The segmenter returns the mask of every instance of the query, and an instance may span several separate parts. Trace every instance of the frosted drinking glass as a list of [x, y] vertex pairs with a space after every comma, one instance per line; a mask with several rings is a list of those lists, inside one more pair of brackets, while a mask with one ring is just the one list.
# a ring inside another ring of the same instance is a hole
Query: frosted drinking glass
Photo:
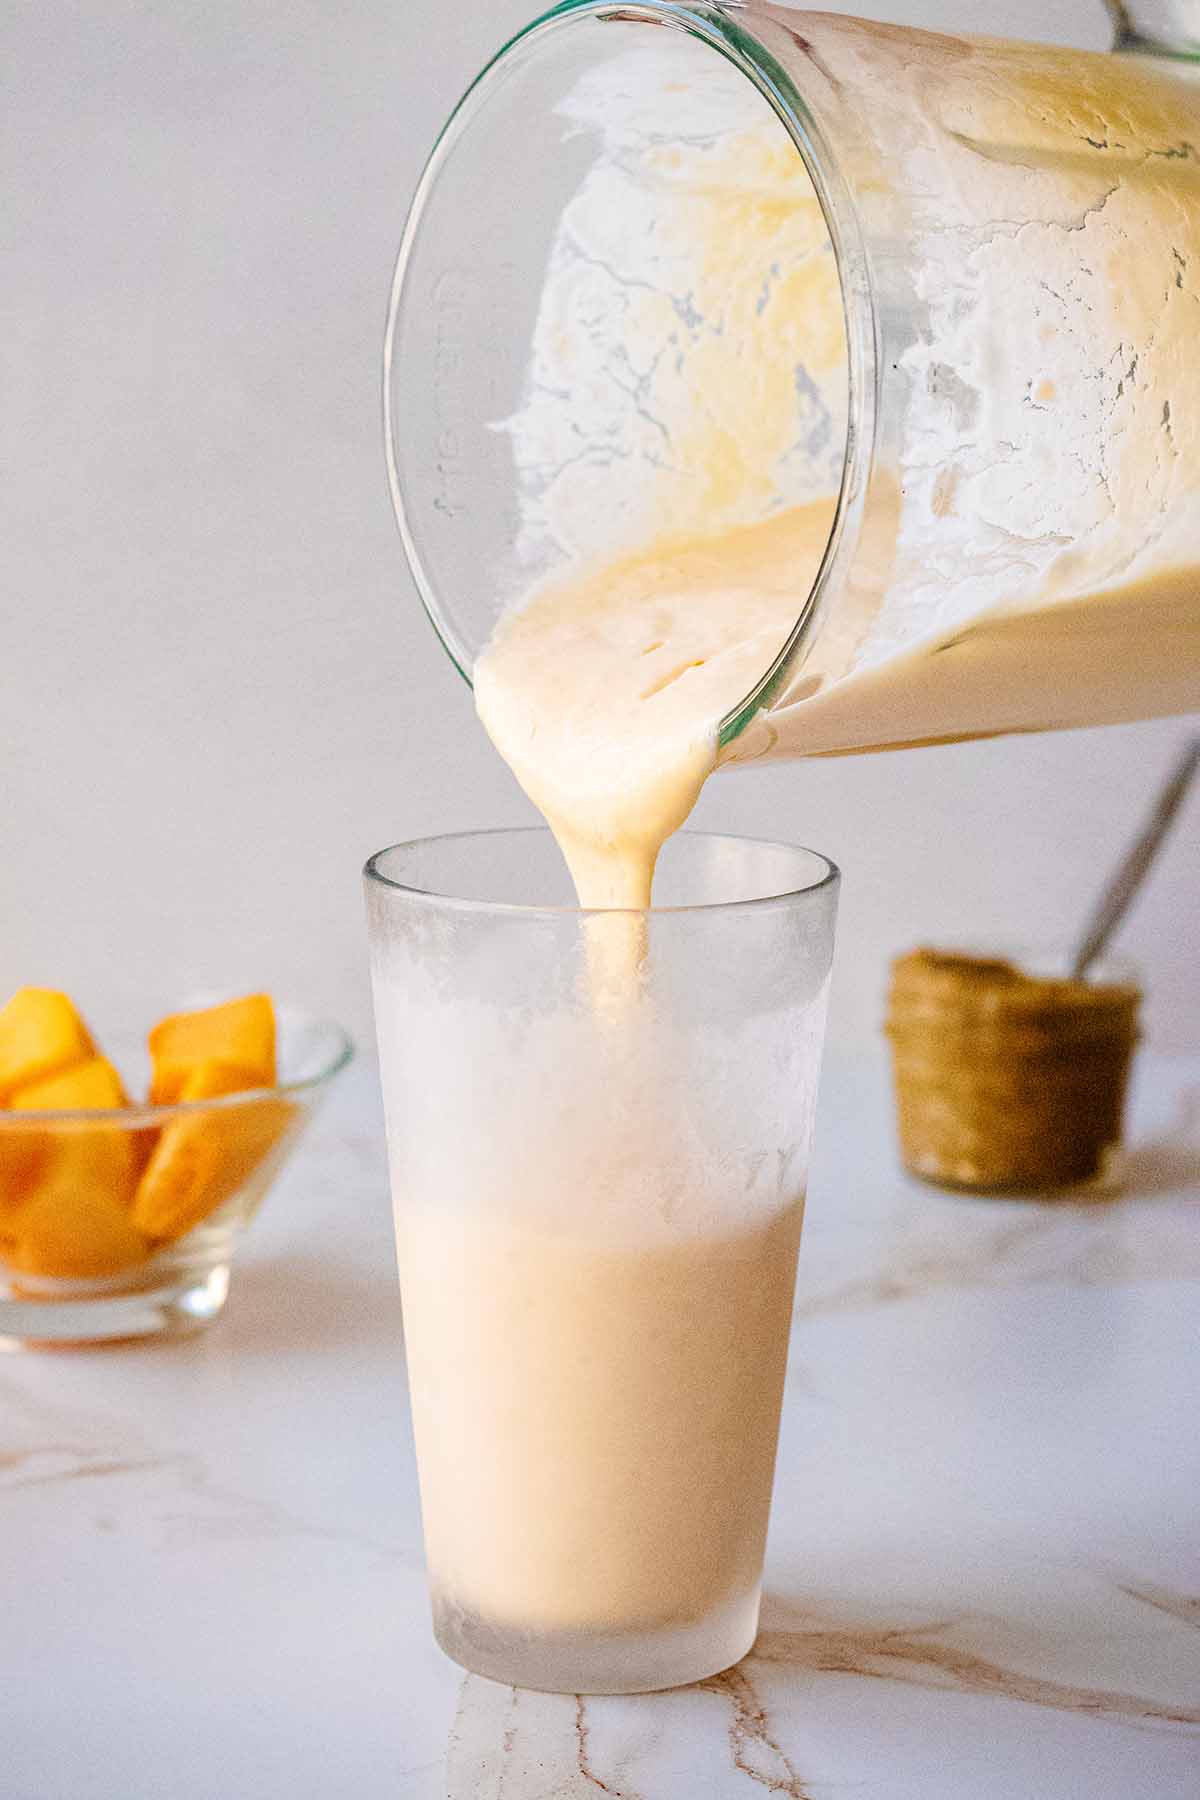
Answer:
[[[656, 909], [638, 915], [579, 912], [550, 835], [525, 830], [446, 838], [384, 850], [367, 865], [367, 903], [410, 1387], [436, 1638], [466, 1668], [505, 1682], [556, 1691], [629, 1692], [675, 1686], [730, 1666], [754, 1641], [833, 940], [838, 872], [805, 849], [683, 833], [663, 853]], [[597, 989], [596, 964], [634, 932], [639, 961], [619, 995]]]

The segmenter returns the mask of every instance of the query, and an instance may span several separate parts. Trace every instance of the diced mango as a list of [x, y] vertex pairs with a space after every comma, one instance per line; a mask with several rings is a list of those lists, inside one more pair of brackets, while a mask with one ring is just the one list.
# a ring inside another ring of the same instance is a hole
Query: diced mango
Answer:
[[[198, 1225], [243, 1186], [279, 1141], [298, 1111], [290, 1102], [272, 1098], [176, 1119], [165, 1127], [135, 1192], [133, 1221], [146, 1235], [159, 1239], [176, 1239]], [[180, 1101], [201, 1101], [263, 1085], [254, 1073], [212, 1058], [197, 1065], [184, 1079]]]
[[118, 1205], [129, 1207], [142, 1161], [134, 1135], [121, 1127], [94, 1126], [56, 1134], [46, 1164], [39, 1169], [30, 1200], [44, 1190], [102, 1194]]
[[194, 1012], [170, 1015], [154, 1027], [148, 1037], [153, 1066], [150, 1099], [152, 1104], [172, 1104], [180, 1099], [188, 1073], [201, 1063], [216, 1062], [242, 1070], [247, 1078], [241, 1085], [246, 1088], [272, 1087], [276, 1078], [275, 1044], [276, 1032], [273, 1004], [266, 994], [248, 996]]
[[[40, 1129], [32, 1123], [19, 1134], [29, 1160], [25, 1185], [14, 1196], [5, 1221], [7, 1259], [18, 1272], [65, 1278], [96, 1278], [115, 1274], [144, 1260], [149, 1250], [143, 1235], [134, 1228], [128, 1212], [139, 1161], [134, 1134], [119, 1126], [71, 1124]], [[93, 1057], [49, 1077], [20, 1087], [12, 1093], [12, 1106], [28, 1111], [111, 1110], [126, 1104], [118, 1071], [105, 1058]]]
[[[0, 1125], [0, 1213], [10, 1213], [48, 1192], [96, 1193], [118, 1205], [128, 1206], [142, 1158], [136, 1135], [119, 1126], [68, 1124], [40, 1127], [34, 1122], [18, 1124], [15, 1120]], [[10, 1099], [14, 1111], [55, 1112], [78, 1109], [111, 1110], [127, 1104], [118, 1072], [106, 1058], [96, 1057], [14, 1090]]]
[[7, 1123], [0, 1117], [0, 1235], [11, 1232], [10, 1218], [29, 1196], [37, 1180], [39, 1172], [45, 1166], [51, 1144], [49, 1135], [15, 1123]]
[[146, 1259], [150, 1246], [132, 1223], [127, 1209], [101, 1190], [80, 1187], [52, 1188], [47, 1188], [22, 1207], [12, 1223], [16, 1241], [7, 1256], [14, 1269], [24, 1273], [78, 1279], [112, 1276]]
[[250, 1091], [263, 1085], [257, 1071], [214, 1057], [195, 1064], [186, 1074], [178, 1098], [180, 1102], [192, 1103]]
[[48, 1077], [71, 1064], [91, 1058], [95, 1053], [90, 1034], [67, 995], [53, 990], [29, 987], [18, 990], [0, 1011], [0, 1103], [9, 1105], [12, 1090]]
[[14, 1089], [8, 1102], [14, 1110], [60, 1111], [116, 1108], [127, 1104], [127, 1098], [117, 1070], [107, 1058], [94, 1055], [59, 1072]]

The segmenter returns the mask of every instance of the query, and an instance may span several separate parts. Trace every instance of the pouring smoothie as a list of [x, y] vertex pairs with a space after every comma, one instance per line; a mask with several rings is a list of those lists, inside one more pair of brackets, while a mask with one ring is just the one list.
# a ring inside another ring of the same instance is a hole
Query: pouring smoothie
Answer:
[[522, 402], [501, 428], [513, 444], [524, 556], [550, 571], [509, 601], [472, 671], [479, 714], [499, 750], [557, 833], [585, 906], [648, 906], [655, 855], [718, 764], [864, 750], [1191, 710], [1200, 704], [1200, 403], [1191, 353], [1200, 334], [1200, 165], [1195, 88], [1143, 79], [1118, 60], [1015, 48], [1007, 87], [988, 46], [929, 38], [927, 71], [914, 77], [907, 33], [824, 18], [809, 41], [877, 81], [879, 98], [920, 92], [925, 134], [904, 146], [915, 179], [937, 167], [938, 189], [907, 204], [929, 298], [921, 336], [904, 350], [903, 425], [911, 441], [896, 471], [876, 470], [869, 506], [891, 540], [885, 563], [870, 564], [868, 528], [843, 586], [821, 564], [849, 506], [847, 298], [813, 177], [773, 112], [729, 66], [693, 64], [675, 45], [629, 48], [578, 77], [555, 110], [593, 149], [554, 233], [534, 322]]
[[[658, 856], [719, 766], [1149, 716], [1200, 706], [1200, 183], [1194, 88], [1148, 66], [983, 40], [943, 38], [770, 6], [608, 6], [577, 0], [524, 33], [472, 90], [431, 162], [405, 236], [388, 335], [391, 476], [414, 574], [494, 743], [555, 833], [583, 908], [616, 910], [529, 918], [540, 951], [517, 982], [495, 972], [510, 919], [459, 945], [455, 916], [376, 956], [384, 1093], [409, 1102], [392, 1135], [393, 1187], [427, 1543], [440, 1641], [471, 1668], [536, 1685], [609, 1691], [689, 1680], [743, 1653], [754, 1633], [828, 966], [830, 914], [792, 939], [761, 990], [753, 962], [737, 966], [746, 1019], [713, 1018], [719, 968], [694, 969], [671, 946], [717, 921], [648, 913]], [[463, 1141], [410, 1098], [459, 1092], [471, 1126]], [[446, 1045], [447, 994], [469, 975], [507, 996], [490, 1008], [460, 997]], [[495, 215], [507, 228], [472, 237], [468, 268], [448, 252], [465, 220]]]

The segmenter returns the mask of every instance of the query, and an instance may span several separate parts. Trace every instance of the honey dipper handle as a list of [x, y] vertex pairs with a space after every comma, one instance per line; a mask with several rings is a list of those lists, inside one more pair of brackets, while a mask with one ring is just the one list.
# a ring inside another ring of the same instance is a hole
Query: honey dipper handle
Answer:
[[1140, 888], [1177, 813], [1200, 761], [1200, 735], [1188, 743], [1164, 786], [1142, 831], [1127, 853], [1102, 894], [1089, 919], [1072, 962], [1071, 975], [1081, 979], [1104, 950]]

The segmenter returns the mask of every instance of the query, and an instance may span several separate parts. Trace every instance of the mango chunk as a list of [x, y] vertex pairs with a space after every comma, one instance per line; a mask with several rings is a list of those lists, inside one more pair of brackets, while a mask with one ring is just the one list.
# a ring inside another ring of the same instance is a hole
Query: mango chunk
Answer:
[[25, 1127], [10, 1126], [6, 1129], [0, 1123], [0, 1236], [11, 1234], [11, 1218], [29, 1196], [46, 1161], [49, 1144], [46, 1134], [34, 1132]]
[[[136, 1190], [132, 1214], [135, 1225], [152, 1238], [171, 1240], [186, 1234], [218, 1208], [250, 1179], [299, 1114], [295, 1105], [272, 1098], [174, 1120], [164, 1128]], [[179, 1101], [201, 1101], [263, 1085], [257, 1074], [214, 1058], [196, 1065], [184, 1079]]]
[[193, 1066], [185, 1075], [178, 1100], [189, 1103], [250, 1091], [263, 1085], [257, 1071], [223, 1059], [209, 1058]]
[[245, 1088], [272, 1087], [276, 1078], [276, 1031], [274, 1011], [269, 995], [255, 994], [197, 1011], [168, 1016], [153, 1028], [148, 1039], [153, 1067], [150, 1096], [151, 1104], [172, 1104], [180, 1100], [187, 1075], [200, 1064], [214, 1061], [241, 1070], [247, 1078], [240, 1084]]
[[[12, 1120], [0, 1125], [0, 1215], [10, 1214], [45, 1193], [69, 1191], [84, 1194], [95, 1192], [121, 1206], [128, 1206], [141, 1159], [136, 1134], [118, 1126], [65, 1124], [57, 1128]], [[119, 1073], [106, 1058], [93, 1057], [53, 1075], [15, 1089], [11, 1096], [12, 1109], [23, 1111], [111, 1110], [127, 1104]]]
[[[39, 1128], [32, 1123], [16, 1135], [27, 1159], [24, 1184], [14, 1190], [12, 1168], [3, 1173], [9, 1201], [4, 1222], [7, 1259], [15, 1270], [28, 1274], [81, 1279], [111, 1276], [143, 1261], [149, 1252], [146, 1240], [133, 1226], [128, 1213], [139, 1161], [135, 1135], [120, 1126], [92, 1125]], [[12, 1106], [29, 1111], [112, 1110], [125, 1104], [126, 1098], [119, 1075], [107, 1058], [95, 1057], [13, 1091]]]
[[0, 1104], [9, 1104], [12, 1090], [48, 1077], [71, 1064], [92, 1058], [95, 1053], [90, 1034], [69, 998], [59, 991], [29, 987], [18, 990], [0, 1011]]
[[65, 1069], [14, 1089], [8, 1103], [15, 1110], [48, 1111], [65, 1111], [79, 1109], [109, 1109], [127, 1105], [127, 1097], [117, 1070], [107, 1058], [92, 1054], [89, 1058]]
[[44, 1190], [55, 1192], [69, 1191], [103, 1195], [119, 1206], [129, 1208], [142, 1160], [135, 1134], [120, 1127], [97, 1127], [57, 1135], [47, 1164], [39, 1173], [31, 1199]]
[[114, 1275], [146, 1259], [149, 1248], [143, 1235], [134, 1228], [126, 1208], [102, 1191], [78, 1186], [61, 1189], [47, 1188], [21, 1208], [11, 1226], [16, 1240], [6, 1254], [14, 1269], [27, 1274], [83, 1279]]

